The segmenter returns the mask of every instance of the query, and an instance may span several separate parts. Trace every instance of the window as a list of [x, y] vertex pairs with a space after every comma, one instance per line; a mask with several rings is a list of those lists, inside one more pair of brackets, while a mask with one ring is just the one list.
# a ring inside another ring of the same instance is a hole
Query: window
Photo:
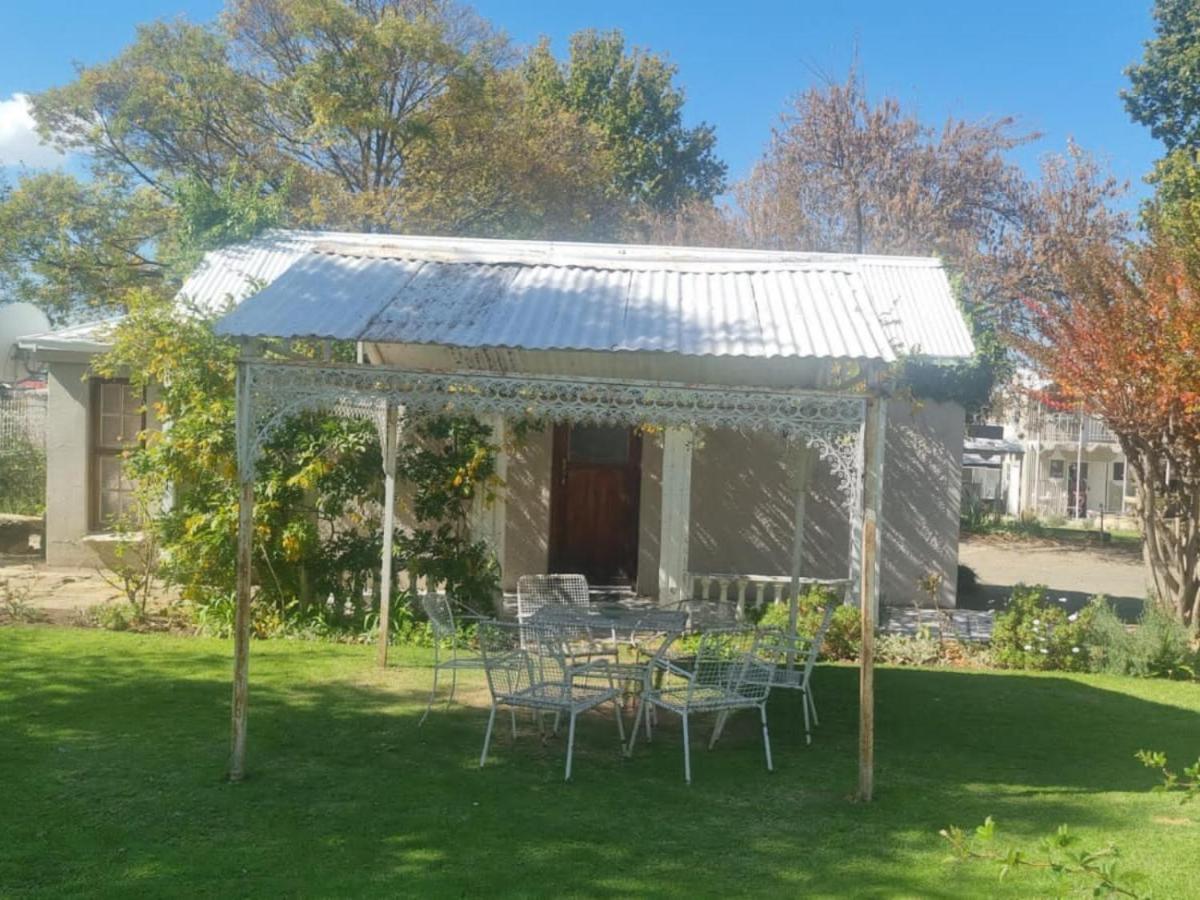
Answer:
[[1111, 479], [1115, 482], [1125, 482], [1125, 463], [1123, 462], [1114, 462], [1112, 465]]
[[628, 427], [577, 425], [571, 428], [568, 445], [568, 455], [571, 463], [581, 463], [623, 465], [628, 462], [630, 439]]
[[1052, 479], [1062, 479], [1064, 476], [1064, 461], [1060, 459], [1056, 460], [1051, 459], [1049, 463], [1049, 477]]
[[134, 444], [145, 425], [143, 393], [123, 380], [98, 380], [93, 382], [91, 399], [92, 405], [90, 497], [92, 528], [110, 528], [117, 521], [132, 512], [134, 483], [124, 474], [122, 454]]

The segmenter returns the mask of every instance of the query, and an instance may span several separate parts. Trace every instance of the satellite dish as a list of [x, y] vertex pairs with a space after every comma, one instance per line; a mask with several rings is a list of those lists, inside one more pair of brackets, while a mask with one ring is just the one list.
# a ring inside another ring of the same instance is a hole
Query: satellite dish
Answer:
[[40, 309], [29, 303], [19, 302], [17, 303], [0, 303], [0, 382], [11, 383], [20, 380], [30, 373], [27, 362], [17, 345], [17, 340], [31, 334], [48, 331], [50, 327], [49, 319]]

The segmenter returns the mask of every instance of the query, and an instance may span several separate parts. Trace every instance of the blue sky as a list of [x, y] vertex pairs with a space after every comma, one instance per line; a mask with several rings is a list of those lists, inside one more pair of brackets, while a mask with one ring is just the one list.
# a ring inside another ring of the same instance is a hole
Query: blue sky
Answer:
[[[1129, 122], [1117, 94], [1124, 85], [1123, 69], [1138, 58], [1152, 27], [1149, 0], [1007, 0], [998, 3], [979, 0], [860, 0], [842, 3], [835, 0], [744, 0], [740, 2], [641, 0], [477, 0], [474, 7], [524, 45], [546, 33], [561, 52], [571, 31], [587, 27], [622, 29], [632, 43], [666, 54], [679, 66], [679, 81], [688, 92], [688, 119], [716, 125], [720, 151], [735, 177], [744, 174], [757, 158], [787, 97], [813, 83], [815, 71], [843, 75], [856, 51], [871, 95], [893, 94], [936, 124], [949, 115], [970, 118], [1016, 115], [1024, 128], [1045, 133], [1045, 138], [1018, 154], [1021, 164], [1033, 168], [1042, 154], [1060, 151], [1071, 136], [1131, 183], [1135, 197], [1146, 193], [1141, 180], [1160, 150], [1144, 128]], [[13, 93], [37, 91], [70, 79], [73, 61], [92, 63], [111, 57], [132, 38], [136, 23], [181, 15], [200, 21], [215, 16], [220, 0], [110, 0], [94, 3], [0, 1], [0, 157], [23, 137]]]

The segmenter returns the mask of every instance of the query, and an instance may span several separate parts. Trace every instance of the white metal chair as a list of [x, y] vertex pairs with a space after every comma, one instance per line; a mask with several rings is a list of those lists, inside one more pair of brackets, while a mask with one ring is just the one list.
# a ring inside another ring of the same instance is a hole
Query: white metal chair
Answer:
[[830, 597], [826, 604], [821, 623], [813, 636], [794, 635], [783, 629], [767, 629], [760, 635], [756, 651], [760, 658], [770, 664], [771, 687], [798, 690], [802, 693], [806, 740], [807, 745], [812, 743], [812, 727], [819, 724], [812, 688], [812, 675], [826, 635], [836, 608], [842, 603], [838, 597]]
[[[457, 672], [464, 669], [480, 670], [484, 667], [482, 657], [473, 653], [460, 657], [460, 652], [468, 649], [461, 646], [462, 640], [458, 632], [449, 598], [444, 593], [423, 593], [420, 599], [421, 605], [429, 621], [434, 639], [434, 667], [433, 682], [427, 706], [417, 726], [422, 726], [436, 697], [439, 673], [444, 669], [451, 672], [451, 689], [446, 701], [447, 707], [452, 702], [456, 688]], [[443, 645], [449, 641], [449, 659], [441, 659]]]
[[598, 659], [582, 665], [571, 665], [563, 638], [555, 630], [533, 625], [487, 621], [479, 625], [479, 641], [491, 698], [491, 708], [480, 761], [481, 768], [486, 762], [497, 711], [502, 706], [510, 708], [513, 736], [516, 737], [516, 708], [524, 708], [533, 711], [541, 728], [543, 714], [553, 712], [556, 718], [564, 714], [569, 718], [565, 781], [571, 777], [576, 720], [580, 714], [610, 701], [613, 705], [620, 742], [624, 744], [625, 737], [620, 708], [620, 695], [607, 668], [607, 661]]
[[[719, 721], [709, 745], [711, 749], [728, 714], [739, 709], [759, 709], [767, 768], [773, 770], [767, 722], [766, 706], [771, 684], [770, 667], [755, 656], [756, 633], [752, 627], [710, 630], [701, 636], [691, 669], [687, 669], [663, 657], [655, 657], [647, 673], [627, 751], [632, 755], [641, 723], [645, 721], [648, 740], [652, 739], [650, 715], [652, 707], [678, 714], [682, 720], [685, 781], [691, 784], [689, 718], [696, 713], [718, 713]], [[657, 672], [662, 672], [663, 681], [658, 687], [653, 684]]]
[[589, 593], [586, 578], [579, 574], [550, 574], [548, 575], [525, 575], [519, 577], [517, 587], [518, 621], [526, 622], [540, 609], [548, 605], [572, 606], [581, 608], [586, 610], [589, 606]]

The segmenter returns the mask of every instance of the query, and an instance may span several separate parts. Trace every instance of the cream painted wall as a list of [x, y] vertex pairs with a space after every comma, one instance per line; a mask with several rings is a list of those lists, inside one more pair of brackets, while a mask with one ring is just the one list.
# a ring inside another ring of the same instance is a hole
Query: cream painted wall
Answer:
[[940, 576], [942, 582], [936, 593], [939, 606], [955, 606], [961, 485], [961, 459], [965, 428], [965, 413], [958, 404], [894, 400], [888, 403], [881, 541], [881, 602], [892, 605], [931, 604], [929, 594], [922, 590], [919, 582], [931, 575]]
[[[941, 575], [938, 603], [950, 606], [955, 600], [964, 413], [956, 404], [894, 402], [889, 403], [882, 536], [882, 600], [889, 605], [930, 604], [919, 583], [930, 574]], [[704, 432], [693, 455], [692, 520], [688, 569], [696, 572], [789, 575], [794, 505], [784, 441], [773, 434], [717, 430]], [[532, 433], [510, 459], [508, 484], [507, 555], [503, 569], [505, 590], [514, 590], [518, 575], [547, 571], [552, 429]], [[817, 457], [812, 465], [802, 572], [813, 577], [844, 578], [849, 566], [849, 521], [845, 502], [829, 465]], [[644, 441], [639, 532], [639, 593], [656, 593], [661, 506], [661, 438], [649, 433]]]
[[97, 561], [97, 555], [80, 542], [88, 533], [88, 480], [89, 384], [84, 380], [89, 370], [88, 364], [60, 363], [49, 365], [47, 420], [46, 427], [47, 455], [46, 559], [48, 566], [59, 567], [93, 566]]

